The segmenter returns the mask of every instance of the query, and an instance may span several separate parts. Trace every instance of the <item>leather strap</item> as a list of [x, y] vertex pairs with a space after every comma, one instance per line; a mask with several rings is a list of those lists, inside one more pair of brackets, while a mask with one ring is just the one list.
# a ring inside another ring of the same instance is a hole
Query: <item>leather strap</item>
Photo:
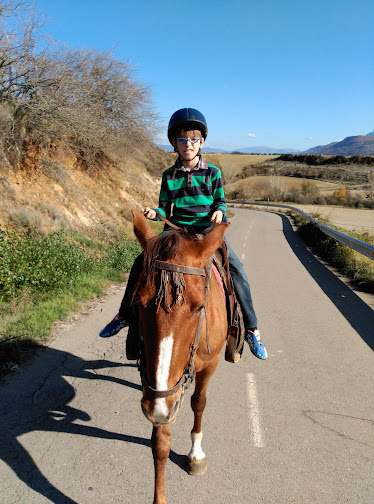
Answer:
[[[180, 387], [183, 387], [183, 391], [193, 380], [195, 375], [194, 360], [199, 344], [204, 320], [206, 321], [206, 340], [208, 352], [211, 353], [211, 350], [209, 340], [209, 333], [208, 320], [205, 306], [203, 306], [201, 311], [197, 330], [194, 342], [191, 347], [191, 351], [189, 361], [185, 369], [183, 374], [174, 387], [166, 390], [158, 390], [149, 386], [144, 368], [141, 368], [141, 377], [143, 386], [150, 394], [151, 398], [166, 398], [176, 393]], [[186, 274], [196, 275], [205, 277], [206, 281], [205, 290], [205, 303], [207, 300], [213, 256], [209, 260], [205, 268], [198, 268], [179, 265], [157, 260], [155, 261], [156, 267], [162, 270], [175, 271]]]
[[175, 264], [170, 263], [162, 261], [156, 260], [155, 263], [156, 268], [169, 271], [173, 271], [181, 273], [206, 277], [206, 272], [204, 268], [191, 267]]
[[177, 230], [179, 230], [183, 231], [184, 230], [180, 227], [174, 224], [167, 219], [163, 216], [162, 217], [161, 213], [156, 211], [156, 215], [163, 221], [171, 227]]
[[230, 280], [229, 264], [228, 251], [226, 243], [223, 240], [222, 245], [222, 250], [224, 261], [224, 266], [226, 270], [226, 278], [228, 279], [227, 286], [229, 296], [234, 294]]
[[182, 380], [184, 379], [185, 375], [183, 374], [182, 376], [175, 386], [170, 389], [164, 390], [158, 390], [151, 387], [148, 383], [145, 372], [143, 372], [142, 375], [142, 384], [146, 390], [150, 392], [151, 393], [151, 397], [156, 399], [159, 398], [165, 398], [170, 396], [174, 394], [178, 391], [182, 384]]

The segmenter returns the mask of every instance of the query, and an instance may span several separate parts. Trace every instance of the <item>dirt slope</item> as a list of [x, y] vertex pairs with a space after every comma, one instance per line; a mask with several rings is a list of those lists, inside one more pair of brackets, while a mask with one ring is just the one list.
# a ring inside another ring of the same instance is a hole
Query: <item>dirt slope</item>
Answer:
[[[68, 227], [81, 230], [90, 235], [98, 235], [102, 233], [112, 234], [117, 228], [129, 227], [130, 213], [131, 209], [154, 205], [157, 201], [160, 181], [158, 177], [150, 174], [146, 169], [141, 156], [135, 156], [116, 164], [105, 158], [99, 161], [96, 167], [83, 165], [76, 154], [61, 146], [42, 154], [29, 148], [21, 162], [13, 169], [2, 154], [0, 158], [0, 225], [10, 221], [18, 227], [35, 228], [39, 231], [45, 232]], [[168, 164], [167, 153], [159, 152], [161, 167]]]

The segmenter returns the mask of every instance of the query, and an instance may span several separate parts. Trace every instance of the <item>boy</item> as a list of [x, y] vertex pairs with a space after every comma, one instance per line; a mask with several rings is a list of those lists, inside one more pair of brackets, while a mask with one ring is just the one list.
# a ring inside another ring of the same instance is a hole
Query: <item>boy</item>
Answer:
[[[220, 171], [215, 166], [208, 164], [201, 154], [201, 149], [207, 136], [207, 124], [205, 118], [197, 109], [185, 108], [175, 112], [170, 119], [168, 129], [168, 137], [175, 150], [179, 155], [174, 166], [168, 169], [163, 173], [158, 208], [152, 209], [147, 206], [144, 210], [144, 216], [151, 220], [158, 220], [156, 211], [175, 224], [182, 227], [188, 227], [191, 232], [205, 234], [210, 230], [214, 223], [227, 222], [226, 213], [226, 206]], [[257, 320], [253, 306], [250, 288], [243, 266], [227, 242], [229, 252], [229, 267], [237, 296], [241, 306], [246, 330], [246, 339], [253, 354], [260, 359], [267, 359], [267, 352], [261, 341], [259, 332], [257, 328]], [[128, 325], [128, 311], [134, 286], [142, 268], [142, 254], [134, 262], [119, 313], [100, 333], [100, 337], [108, 337], [112, 336]], [[166, 223], [164, 232], [170, 229]]]

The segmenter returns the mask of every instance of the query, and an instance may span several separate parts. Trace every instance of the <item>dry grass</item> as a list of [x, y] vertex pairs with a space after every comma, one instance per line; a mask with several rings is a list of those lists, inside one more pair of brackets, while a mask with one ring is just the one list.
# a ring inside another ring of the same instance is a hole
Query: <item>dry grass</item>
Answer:
[[[374, 209], [362, 209], [350, 208], [326, 205], [313, 205], [291, 204], [310, 214], [314, 214], [316, 213], [320, 216], [326, 219], [334, 225], [348, 230], [360, 232], [368, 231], [374, 236]], [[373, 265], [374, 267], [374, 261], [372, 261]]]
[[243, 154], [239, 155], [233, 154], [204, 154], [204, 156], [208, 162], [218, 167], [222, 173], [226, 183], [234, 179], [237, 174], [242, 172], [243, 168], [250, 165], [258, 165], [279, 156], [273, 155], [261, 155]]
[[[240, 189], [249, 193], [255, 189], [261, 184], [266, 184], [270, 183], [272, 179], [276, 179], [277, 182], [283, 186], [286, 190], [290, 190], [293, 188], [302, 189], [302, 185], [305, 180], [301, 178], [282, 176], [275, 176], [257, 175], [248, 178], [239, 180], [226, 185], [225, 189], [227, 193], [236, 190]], [[313, 181], [319, 189], [329, 189], [332, 191], [338, 190], [341, 186], [330, 182], [326, 182], [318, 180], [313, 180]]]
[[[239, 199], [243, 198], [252, 200], [257, 199], [267, 199], [269, 196], [271, 201], [301, 201], [304, 203], [317, 203], [322, 205], [326, 203], [332, 204], [329, 198], [333, 197], [345, 185], [332, 182], [277, 175], [255, 175], [241, 180], [237, 180], [225, 184], [225, 192], [228, 198]], [[366, 198], [366, 192], [361, 190], [350, 190], [347, 194], [351, 200], [358, 201], [364, 201]], [[300, 199], [303, 195], [310, 195], [311, 199]]]
[[155, 162], [154, 166], [169, 166], [171, 159], [169, 155], [162, 157], [163, 151], [158, 150], [153, 158], [139, 152], [137, 157], [124, 158], [119, 162], [103, 162], [101, 169], [88, 170], [78, 166], [76, 154], [69, 147], [58, 146], [52, 151], [47, 149], [42, 152], [41, 163], [33, 168], [27, 176], [20, 170], [10, 171], [0, 177], [0, 193], [6, 197], [0, 198], [0, 226], [10, 221], [14, 226], [44, 233], [63, 228], [71, 228], [80, 230], [89, 236], [109, 242], [123, 234], [131, 234], [132, 224], [131, 209], [157, 205], [160, 180], [145, 170], [145, 158], [148, 163]]
[[208, 162], [213, 164], [217, 166], [219, 164], [224, 167], [225, 166], [232, 166], [240, 169], [245, 166], [258, 164], [279, 157], [276, 155], [263, 155], [239, 154], [241, 155], [220, 153], [214, 154], [205, 153], [204, 156]]

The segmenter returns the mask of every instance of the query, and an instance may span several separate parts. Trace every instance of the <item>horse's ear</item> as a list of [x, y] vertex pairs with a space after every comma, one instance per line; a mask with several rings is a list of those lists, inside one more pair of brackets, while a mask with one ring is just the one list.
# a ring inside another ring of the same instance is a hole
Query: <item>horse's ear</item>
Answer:
[[142, 248], [144, 249], [149, 239], [155, 236], [155, 232], [151, 229], [145, 217], [140, 211], [132, 210], [134, 230], [136, 236]]
[[198, 255], [206, 260], [220, 247], [223, 241], [225, 231], [229, 227], [230, 223], [220, 223], [213, 228], [203, 239], [199, 241], [194, 243], [195, 250]]

